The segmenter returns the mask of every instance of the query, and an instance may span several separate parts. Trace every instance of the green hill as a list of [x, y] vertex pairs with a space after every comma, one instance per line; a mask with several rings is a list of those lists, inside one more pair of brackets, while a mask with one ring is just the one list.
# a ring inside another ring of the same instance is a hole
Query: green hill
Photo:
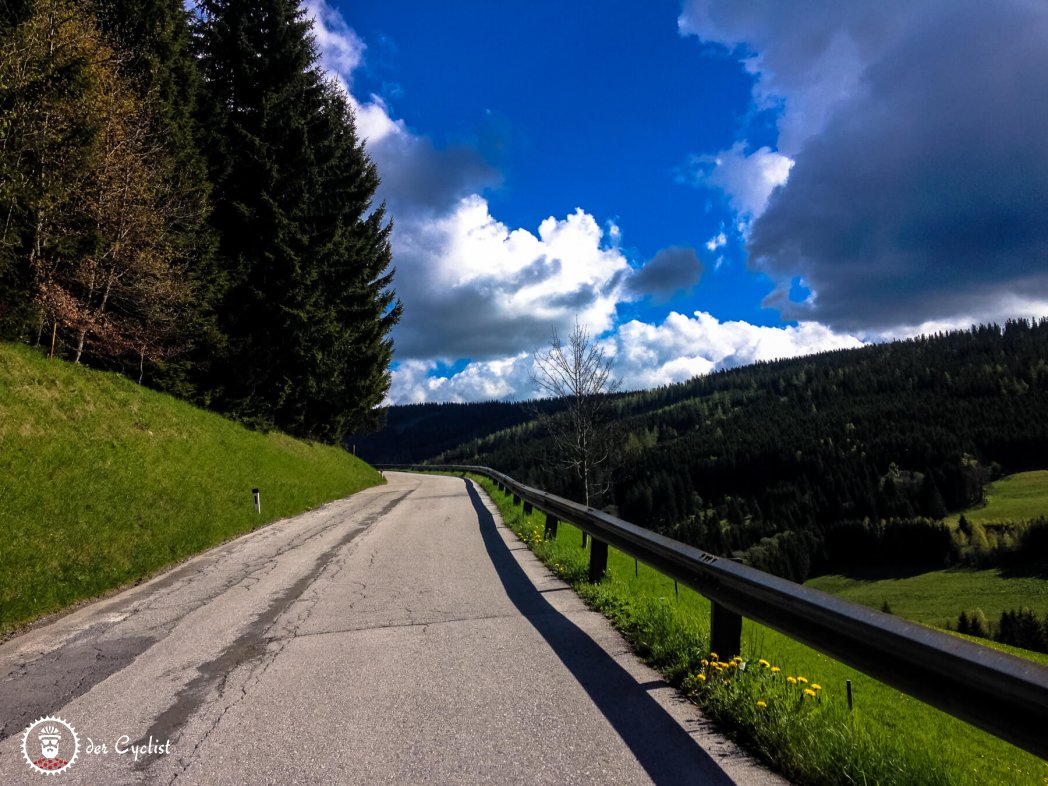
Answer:
[[[22, 345], [0, 344], [0, 551], [0, 633], [75, 602], [142, 579], [179, 560], [239, 534], [382, 482], [379, 473], [339, 448], [300, 441], [279, 433], [260, 434], [174, 398], [145, 389], [124, 377], [42, 357], [40, 353]], [[262, 515], [254, 512], [252, 488], [261, 489]]]
[[[1048, 468], [1048, 319], [997, 325], [731, 369], [665, 387], [615, 396], [612, 407], [619, 429], [609, 490], [597, 504], [616, 509], [622, 517], [715, 553], [741, 556], [748, 564], [797, 580], [850, 567], [907, 564], [940, 569], [967, 557], [943, 518], [982, 503], [985, 484], [1000, 475]], [[410, 461], [486, 464], [527, 483], [580, 500], [579, 478], [559, 468], [554, 444], [520, 405], [472, 405], [391, 410], [388, 429], [368, 441], [364, 455], [373, 461], [403, 460], [403, 441], [392, 438], [398, 425], [425, 416], [426, 427]], [[445, 448], [461, 422], [471, 422], [458, 447]], [[502, 430], [479, 437], [486, 422]]]

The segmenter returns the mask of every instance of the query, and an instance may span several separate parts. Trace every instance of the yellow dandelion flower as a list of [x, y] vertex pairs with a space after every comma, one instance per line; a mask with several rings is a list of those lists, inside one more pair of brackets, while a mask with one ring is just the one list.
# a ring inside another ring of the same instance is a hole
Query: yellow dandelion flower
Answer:
[[759, 662], [760, 665], [765, 668], [770, 668], [771, 665], [770, 662], [764, 659], [760, 659]]
[[804, 696], [814, 697], [816, 696], [816, 692], [810, 688], [806, 688], [803, 692]]
[[816, 683], [811, 684], [811, 689], [817, 691], [822, 689], [822, 686]]
[[745, 659], [740, 655], [738, 655], [733, 658], [734, 661], [742, 662]]
[[709, 665], [709, 661], [705, 659], [704, 659], [700, 661], [700, 665], [705, 668]]
[[802, 676], [798, 676], [797, 678], [797, 682], [803, 684], [807, 684], [808, 680]]
[[760, 700], [756, 702], [756, 706], [760, 708], [767, 708], [767, 704], [764, 700]]
[[720, 659], [719, 658], [717, 654], [718, 653], [712, 652], [710, 654], [710, 659], [715, 661]]
[[738, 662], [734, 660], [726, 664], [727, 667], [732, 668], [737, 668], [739, 664]]
[[697, 679], [701, 682], [706, 682], [707, 678], [705, 674], [699, 674], [698, 676], [697, 674]]
[[788, 675], [787, 680], [790, 684], [797, 684], [798, 680], [794, 677], [793, 676], [789, 676]]
[[774, 666], [775, 667], [771, 667], [771, 672], [774, 673], [780, 673], [781, 670], [780, 667]]

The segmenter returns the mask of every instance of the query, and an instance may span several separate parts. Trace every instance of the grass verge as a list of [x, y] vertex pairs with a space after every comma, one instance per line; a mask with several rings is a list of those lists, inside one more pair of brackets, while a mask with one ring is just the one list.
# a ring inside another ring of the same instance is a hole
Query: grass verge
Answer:
[[[505, 521], [551, 569], [574, 587], [590, 606], [604, 613], [644, 657], [738, 740], [798, 784], [1032, 784], [1048, 785], [1048, 763], [893, 689], [776, 632], [748, 620], [744, 621], [742, 660], [724, 664], [708, 652], [709, 604], [705, 598], [611, 548], [607, 578], [597, 586], [586, 583], [588, 551], [580, 547], [581, 531], [561, 522], [556, 539], [542, 540], [544, 516], [536, 512], [527, 516], [485, 478], [473, 477], [496, 503]], [[845, 689], [847, 680], [853, 683], [854, 711], [848, 711]]]
[[[383, 481], [376, 471], [339, 448], [298, 441], [280, 433], [261, 434], [173, 398], [142, 388], [124, 377], [45, 358], [28, 347], [0, 343], [0, 545], [0, 634], [74, 603], [141, 580], [171, 564], [232, 537]], [[256, 514], [251, 491], [261, 489], [262, 515]]]

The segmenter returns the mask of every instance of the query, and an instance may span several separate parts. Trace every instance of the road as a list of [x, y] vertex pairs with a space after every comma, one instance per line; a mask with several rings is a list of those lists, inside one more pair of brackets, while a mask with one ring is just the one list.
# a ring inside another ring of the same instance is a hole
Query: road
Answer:
[[[21, 755], [23, 731], [40, 716], [56, 716], [76, 730], [80, 748], [76, 760], [56, 777], [68, 784], [538, 784], [781, 784], [708, 726], [697, 712], [637, 659], [601, 616], [590, 611], [503, 526], [494, 506], [474, 484], [457, 478], [388, 473], [388, 483], [221, 545], [138, 587], [94, 603], [0, 645], [0, 784], [46, 783]], [[32, 756], [40, 757], [39, 725], [26, 743]]]

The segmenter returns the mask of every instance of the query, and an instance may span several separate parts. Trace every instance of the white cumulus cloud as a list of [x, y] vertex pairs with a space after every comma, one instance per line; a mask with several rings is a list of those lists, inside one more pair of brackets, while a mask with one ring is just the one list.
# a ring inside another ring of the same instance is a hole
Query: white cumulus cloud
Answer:
[[763, 213], [774, 190], [787, 182], [794, 160], [765, 146], [747, 153], [745, 141], [738, 141], [730, 148], [714, 155], [692, 155], [690, 163], [695, 183], [720, 189], [727, 195], [733, 210], [747, 221], [757, 217]]

